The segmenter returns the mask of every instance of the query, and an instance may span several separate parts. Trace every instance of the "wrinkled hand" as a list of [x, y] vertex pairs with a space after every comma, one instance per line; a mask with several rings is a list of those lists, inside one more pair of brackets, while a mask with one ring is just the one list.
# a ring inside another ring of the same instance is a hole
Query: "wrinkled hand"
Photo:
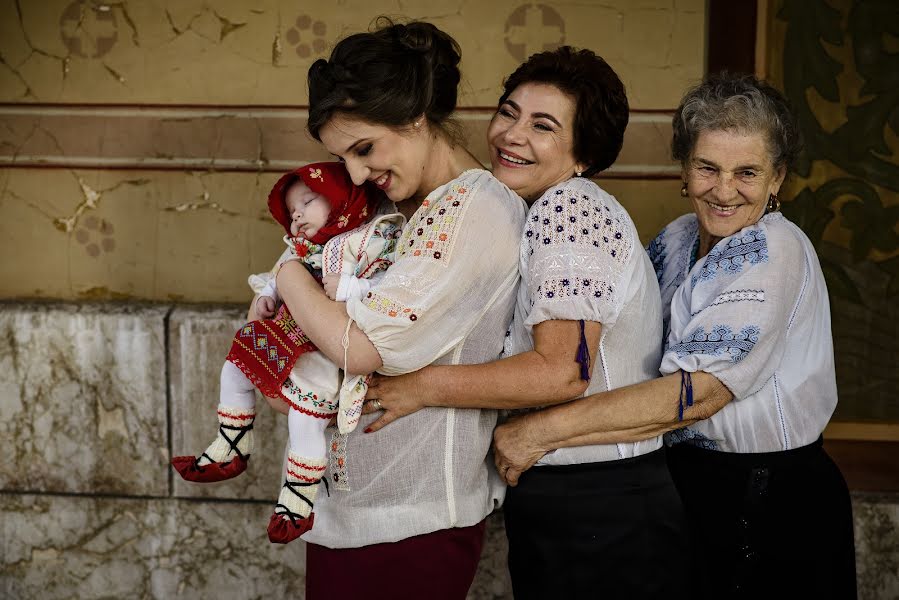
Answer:
[[375, 374], [370, 382], [366, 397], [366, 401], [363, 405], [363, 415], [380, 409], [384, 413], [365, 429], [365, 433], [375, 432], [401, 417], [411, 414], [427, 406], [424, 388], [421, 383], [422, 379], [420, 371], [405, 375], [390, 377]]
[[255, 307], [258, 318], [263, 319], [269, 319], [274, 317], [277, 306], [275, 299], [269, 296], [260, 296], [257, 301]]
[[336, 300], [338, 288], [341, 277], [339, 274], [328, 274], [323, 277], [322, 281], [325, 293], [329, 299]]
[[537, 436], [540, 429], [540, 412], [534, 412], [513, 418], [496, 428], [494, 432], [494, 454], [497, 471], [509, 486], [516, 486], [520, 475], [531, 467], [550, 450], [541, 446]]

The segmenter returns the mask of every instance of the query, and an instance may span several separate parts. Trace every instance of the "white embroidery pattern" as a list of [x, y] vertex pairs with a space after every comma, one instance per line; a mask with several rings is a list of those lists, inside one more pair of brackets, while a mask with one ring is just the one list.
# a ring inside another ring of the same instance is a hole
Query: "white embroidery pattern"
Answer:
[[576, 296], [594, 298], [610, 305], [616, 304], [615, 288], [635, 246], [635, 235], [626, 216], [616, 206], [610, 207], [602, 198], [563, 188], [551, 192], [532, 206], [526, 227], [522, 249], [522, 259], [527, 261], [531, 281], [541, 282], [530, 298], [532, 307], [537, 299], [552, 300], [569, 299]]
[[[729, 303], [747, 301], [765, 302], [765, 294], [763, 290], [736, 290], [720, 293], [708, 307]], [[692, 317], [702, 311], [696, 311], [691, 314]]]

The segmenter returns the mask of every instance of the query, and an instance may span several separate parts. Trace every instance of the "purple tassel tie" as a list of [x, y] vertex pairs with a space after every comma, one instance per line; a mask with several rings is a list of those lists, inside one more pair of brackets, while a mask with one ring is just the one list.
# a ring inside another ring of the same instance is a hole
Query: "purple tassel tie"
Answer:
[[585, 381], [590, 381], [591, 377], [590, 376], [590, 354], [585, 335], [585, 324], [584, 320], [580, 320], [580, 340], [577, 353], [576, 360], [579, 364], [581, 369], [580, 378]]
[[683, 421], [683, 416], [685, 408], [684, 397], [686, 395], [686, 407], [693, 407], [693, 391], [692, 386], [691, 373], [681, 370], [681, 386], [679, 398], [679, 421]]

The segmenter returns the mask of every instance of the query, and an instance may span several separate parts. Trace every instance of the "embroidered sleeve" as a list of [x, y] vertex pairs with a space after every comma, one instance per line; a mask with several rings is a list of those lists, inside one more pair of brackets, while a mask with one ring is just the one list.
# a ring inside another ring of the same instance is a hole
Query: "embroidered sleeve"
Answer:
[[[760, 223], [719, 242], [707, 256], [695, 266], [689, 279], [682, 284], [672, 301], [670, 331], [661, 367], [662, 374], [672, 373], [680, 369], [691, 372], [700, 370], [713, 374], [727, 386], [737, 399], [751, 395], [768, 381], [782, 360], [784, 343], [796, 314], [800, 311], [811, 268], [800, 242], [780, 228], [775, 231], [776, 240], [772, 240], [771, 229]], [[748, 251], [741, 256], [738, 248]], [[776, 253], [777, 260], [767, 260]]]
[[588, 320], [610, 325], [616, 321], [623, 305], [623, 291], [633, 268], [635, 250], [643, 251], [637, 244], [636, 232], [628, 215], [612, 197], [593, 184], [585, 185], [578, 182], [570, 182], [559, 188], [552, 188], [532, 206], [525, 227], [522, 249], [527, 267], [523, 284], [528, 286], [531, 308], [525, 325], [532, 326], [546, 320]]
[[663, 274], [666, 256], [666, 249], [665, 238], [666, 230], [664, 229], [650, 242], [646, 249], [649, 257], [654, 269], [660, 286], [663, 280]]
[[524, 217], [522, 201], [484, 170], [473, 174], [469, 173], [432, 193], [406, 226], [400, 239], [395, 262], [363, 298], [347, 302], [347, 311], [378, 349], [383, 362], [382, 373], [393, 375], [417, 370], [449, 352], [468, 336], [483, 315], [500, 298], [508, 298], [518, 281], [518, 244]]
[[396, 213], [376, 216], [374, 220], [350, 231], [338, 235], [326, 242], [323, 252], [323, 273], [328, 274], [348, 275], [359, 278], [369, 278], [375, 273], [386, 269], [392, 264], [398, 239], [405, 221], [402, 215]]

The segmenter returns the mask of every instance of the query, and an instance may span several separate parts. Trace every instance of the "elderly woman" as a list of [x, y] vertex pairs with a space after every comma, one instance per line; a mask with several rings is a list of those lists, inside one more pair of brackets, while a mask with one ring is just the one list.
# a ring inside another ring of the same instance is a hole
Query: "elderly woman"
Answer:
[[[449, 118], [456, 106], [460, 56], [458, 45], [450, 36], [428, 23], [393, 24], [382, 21], [375, 31], [351, 35], [336, 44], [329, 59], [316, 61], [309, 70], [309, 131], [331, 153], [343, 161], [355, 185], [371, 180], [389, 199], [383, 210], [393, 212], [394, 204], [408, 216], [394, 264], [363, 299], [340, 303], [329, 300], [308, 271], [296, 262], [287, 263], [278, 274], [278, 290], [300, 327], [324, 354], [351, 373], [365, 374], [377, 370], [394, 375], [430, 365], [480, 362], [497, 358], [512, 311], [517, 283], [517, 245], [526, 210], [519, 197], [495, 179], [455, 138]], [[352, 435], [332, 440], [328, 477], [332, 484], [329, 495], [317, 497], [314, 528], [306, 534], [306, 590], [308, 598], [464, 598], [477, 569], [486, 519], [502, 492], [490, 483], [488, 452], [497, 411], [431, 409], [418, 413], [380, 436]], [[362, 428], [373, 418], [363, 417]]]
[[[525, 409], [553, 405], [584, 395], [633, 384], [656, 376], [661, 350], [661, 306], [655, 274], [628, 214], [614, 198], [587, 178], [611, 165], [620, 151], [629, 113], [624, 87], [610, 65], [590, 51], [567, 47], [534, 55], [506, 80], [503, 93], [487, 134], [494, 175], [524, 198], [530, 207], [520, 245], [520, 285], [514, 318], [505, 345], [506, 358], [484, 365], [430, 367], [408, 376], [381, 378], [368, 390], [372, 405], [385, 411], [371, 431], [425, 407]], [[634, 443], [579, 444], [537, 457], [539, 461], [506, 496], [505, 514], [510, 566], [515, 598], [593, 597], [646, 598], [676, 595], [679, 559], [686, 548], [686, 526], [680, 501], [667, 468], [660, 435]], [[507, 462], [498, 462], [502, 475], [518, 478]], [[411, 417], [404, 417], [375, 436], [385, 434]]]
[[686, 94], [673, 119], [673, 156], [682, 163], [682, 195], [691, 199], [695, 213], [675, 219], [649, 246], [664, 301], [667, 338], [658, 379], [596, 395], [508, 422], [495, 432], [496, 459], [513, 473], [526, 469], [546, 452], [574, 445], [634, 440], [667, 432], [671, 470], [686, 507], [695, 549], [695, 561], [683, 561], [695, 594], [710, 597], [806, 597], [851, 598], [855, 596], [854, 551], [850, 500], [841, 474], [822, 448], [821, 435], [837, 403], [827, 290], [815, 251], [803, 232], [779, 213], [777, 194], [800, 145], [797, 124], [780, 92], [751, 76], [714, 76]]

